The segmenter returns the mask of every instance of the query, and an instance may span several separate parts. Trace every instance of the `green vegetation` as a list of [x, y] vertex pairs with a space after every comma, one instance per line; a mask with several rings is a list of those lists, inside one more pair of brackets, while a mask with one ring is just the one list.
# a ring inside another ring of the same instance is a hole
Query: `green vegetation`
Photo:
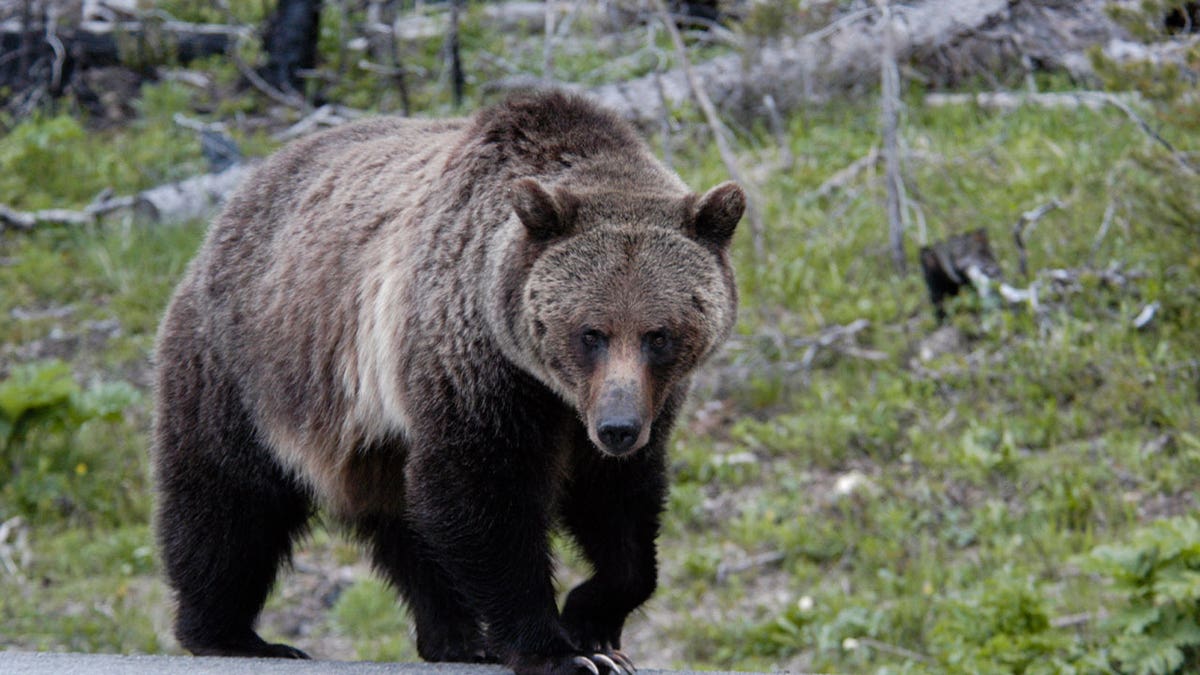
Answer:
[[[840, 101], [797, 113], [786, 132], [797, 164], [781, 171], [773, 139], [762, 129], [744, 130], [738, 141], [763, 197], [769, 257], [755, 260], [748, 231], [740, 233], [735, 254], [743, 296], [742, 319], [732, 345], [704, 378], [675, 442], [660, 591], [627, 631], [630, 654], [663, 666], [891, 673], [1186, 673], [1200, 669], [1200, 526], [1197, 522], [1196, 478], [1200, 473], [1200, 179], [1184, 171], [1119, 110], [927, 108], [914, 87], [903, 128], [910, 196], [928, 231], [911, 230], [908, 248], [976, 227], [987, 228], [1010, 285], [1039, 288], [1037, 307], [962, 296], [950, 303], [947, 326], [936, 325], [919, 275], [893, 273], [887, 249], [881, 180], [871, 170], [827, 197], [811, 196], [821, 183], [879, 143], [873, 100]], [[0, 647], [153, 653], [178, 649], [169, 636], [169, 597], [156, 577], [146, 441], [151, 405], [148, 362], [158, 315], [204, 232], [202, 222], [165, 227], [127, 221], [0, 236], [0, 522], [11, 525], [0, 543]], [[106, 186], [123, 193], [203, 170], [195, 136], [170, 122], [174, 112], [256, 110], [255, 94], [208, 102], [175, 83], [143, 86], [138, 118], [127, 127], [97, 132], [67, 113], [35, 115], [0, 137], [0, 194], [16, 207], [81, 206]], [[318, 529], [300, 556], [329, 567], [352, 566], [355, 581], [335, 583], [298, 638], [279, 616], [297, 602], [284, 591], [269, 604], [263, 631], [327, 658], [415, 659], [406, 618], [348, 545]], [[1181, 152], [1200, 152], [1200, 103], [1150, 81], [1139, 111]], [[675, 145], [674, 162], [689, 184], [700, 189], [725, 179], [726, 171], [704, 133]], [[376, 75], [359, 72], [324, 93], [352, 105], [395, 110]], [[1026, 234], [1030, 277], [1020, 277], [1010, 229], [1022, 212], [1055, 198], [1065, 203]], [[416, 113], [446, 114], [449, 93], [433, 84], [412, 93]], [[595, 53], [576, 52], [558, 59], [556, 67], [584, 78], [606, 62]], [[862, 318], [870, 323], [849, 340], [814, 348], [805, 339]], [[464, 52], [503, 38], [484, 30], [475, 7], [464, 24]], [[438, 43], [430, 41], [401, 56], [416, 68], [436, 69]], [[564, 584], [586, 572], [577, 555], [565, 552]], [[255, 153], [271, 148], [266, 136], [233, 131]], [[523, 68], [540, 61], [540, 47], [513, 51]], [[178, 13], [205, 19], [202, 6], [177, 1]], [[1158, 312], [1139, 330], [1133, 320], [1154, 302]], [[331, 64], [338, 41], [335, 34], [321, 43]], [[614, 68], [652, 69], [638, 57]], [[307, 562], [290, 581], [314, 576]]]

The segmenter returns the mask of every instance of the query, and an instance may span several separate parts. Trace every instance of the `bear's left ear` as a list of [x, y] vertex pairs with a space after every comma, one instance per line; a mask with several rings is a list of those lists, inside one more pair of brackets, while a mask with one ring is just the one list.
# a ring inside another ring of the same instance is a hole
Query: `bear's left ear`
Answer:
[[574, 196], [565, 190], [559, 188], [553, 196], [536, 180], [531, 178], [524, 178], [514, 182], [510, 188], [510, 200], [515, 212], [528, 231], [532, 239], [542, 241], [570, 234], [574, 228], [577, 205], [577, 201]]
[[741, 187], [735, 182], [727, 181], [711, 189], [700, 198], [693, 209], [692, 222], [689, 229], [695, 238], [701, 242], [719, 249], [724, 248], [730, 240], [746, 208], [746, 196]]

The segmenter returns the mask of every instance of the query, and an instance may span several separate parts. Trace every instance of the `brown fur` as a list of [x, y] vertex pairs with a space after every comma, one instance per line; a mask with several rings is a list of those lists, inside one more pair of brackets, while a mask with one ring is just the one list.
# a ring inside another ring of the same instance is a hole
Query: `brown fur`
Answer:
[[[551, 93], [520, 96], [470, 119], [439, 121], [380, 119], [352, 124], [299, 141], [273, 157], [241, 188], [220, 216], [170, 304], [158, 341], [159, 402], [156, 461], [165, 504], [159, 526], [167, 557], [192, 555], [185, 540], [175, 544], [171, 528], [218, 525], [182, 516], [197, 506], [175, 506], [189, 488], [179, 468], [190, 462], [228, 463], [234, 436], [261, 448], [300, 489], [350, 525], [386, 518], [408, 521], [434, 550], [445, 544], [433, 525], [449, 507], [424, 493], [427, 471], [468, 471], [496, 458], [464, 456], [455, 449], [493, 439], [516, 445], [528, 424], [509, 406], [520, 399], [536, 409], [539, 467], [548, 467], [541, 498], [551, 510], [578, 467], [568, 450], [582, 434], [598, 445], [596, 419], [626, 405], [642, 422], [635, 447], [662, 446], [691, 371], [714, 351], [733, 326], [737, 296], [725, 248], [745, 202], [740, 190], [728, 183], [698, 197], [658, 162], [624, 122], [578, 98]], [[606, 347], [601, 357], [580, 353], [581, 328], [603, 332]], [[669, 358], [644, 346], [656, 330], [669, 332]], [[167, 562], [173, 583], [184, 597], [190, 568]], [[217, 434], [232, 405], [248, 425]], [[502, 627], [493, 625], [489, 643], [504, 642]]]

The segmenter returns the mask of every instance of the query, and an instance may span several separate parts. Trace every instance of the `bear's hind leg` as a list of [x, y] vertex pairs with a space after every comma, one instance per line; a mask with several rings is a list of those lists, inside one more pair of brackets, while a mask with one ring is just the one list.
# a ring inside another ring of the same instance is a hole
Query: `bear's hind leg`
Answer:
[[194, 360], [170, 359], [174, 346], [169, 340], [162, 345], [168, 362], [185, 366], [171, 371], [160, 370], [156, 431], [155, 472], [159, 496], [156, 527], [165, 573], [178, 601], [176, 635], [183, 647], [197, 655], [307, 658], [303, 652], [286, 645], [267, 643], [254, 632], [254, 623], [275, 580], [278, 569], [289, 557], [293, 540], [303, 532], [312, 511], [308, 495], [257, 440], [236, 388]]
[[368, 518], [357, 524], [356, 531], [369, 543], [375, 566], [403, 595], [416, 624], [418, 654], [425, 660], [433, 662], [461, 662], [496, 663], [499, 659], [487, 653], [478, 620], [466, 607], [443, 570], [423, 555], [420, 544], [407, 524], [398, 518]]
[[178, 600], [176, 635], [182, 646], [196, 655], [308, 658], [303, 652], [288, 645], [267, 643], [253, 630], [255, 622], [276, 579], [278, 569], [290, 556], [293, 538], [303, 531], [309, 514], [307, 502], [297, 494], [254, 494], [249, 486], [218, 485], [207, 480], [208, 486], [194, 483], [188, 494], [164, 497], [160, 512], [160, 535], [167, 574]]

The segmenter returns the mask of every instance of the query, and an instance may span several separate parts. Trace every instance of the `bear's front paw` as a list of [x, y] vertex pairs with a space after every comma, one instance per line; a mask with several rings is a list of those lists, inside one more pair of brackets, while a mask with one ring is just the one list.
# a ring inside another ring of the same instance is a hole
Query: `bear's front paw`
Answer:
[[636, 670], [631, 660], [619, 650], [603, 650], [590, 654], [578, 654], [553, 657], [535, 657], [521, 658], [512, 667], [517, 675], [632, 675]]
[[308, 654], [301, 650], [286, 644], [279, 643], [267, 644], [268, 651], [268, 655], [273, 658], [279, 658], [305, 660], [310, 660], [311, 658]]
[[568, 611], [564, 612], [563, 622], [569, 634], [574, 642], [581, 650], [606, 653], [620, 649], [621, 626], [602, 623], [584, 617], [584, 613], [579, 611], [570, 611], [576, 608], [568, 606]]

